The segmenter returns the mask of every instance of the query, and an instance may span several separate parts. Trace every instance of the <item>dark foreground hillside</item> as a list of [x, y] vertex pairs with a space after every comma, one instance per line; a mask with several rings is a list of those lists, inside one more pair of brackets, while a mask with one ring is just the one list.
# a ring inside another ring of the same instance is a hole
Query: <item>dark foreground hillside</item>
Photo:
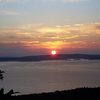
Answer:
[[46, 93], [34, 94], [24, 95], [14, 96], [9, 95], [11, 94], [7, 95], [9, 94], [0, 95], [0, 100], [100, 100], [100, 87], [98, 88], [79, 88], [71, 90], [58, 91]]

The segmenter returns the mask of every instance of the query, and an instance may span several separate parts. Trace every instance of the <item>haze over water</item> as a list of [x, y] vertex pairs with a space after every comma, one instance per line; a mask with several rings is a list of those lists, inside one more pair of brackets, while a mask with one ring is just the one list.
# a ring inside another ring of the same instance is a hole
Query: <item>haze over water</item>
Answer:
[[20, 94], [38, 93], [43, 92], [51, 92], [57, 90], [66, 90], [74, 88], [83, 87], [95, 87], [100, 86], [100, 60], [74, 60], [70, 61], [66, 60], [67, 61], [61, 60], [54, 60], [50, 61], [32, 62], [0, 62], [0, 69], [4, 70], [5, 71], [4, 76], [4, 80], [1, 80], [0, 83], [0, 88], [4, 88], [6, 93], [8, 91], [11, 89], [13, 89], [16, 91], [21, 92]]

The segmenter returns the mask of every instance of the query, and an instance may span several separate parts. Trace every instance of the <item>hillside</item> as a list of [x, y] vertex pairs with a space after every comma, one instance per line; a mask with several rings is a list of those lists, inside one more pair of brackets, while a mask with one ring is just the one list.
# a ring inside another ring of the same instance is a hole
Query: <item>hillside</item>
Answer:
[[96, 88], [79, 88], [70, 90], [58, 91], [46, 93], [35, 94], [23, 95], [15, 96], [11, 96], [7, 94], [3, 95], [0, 96], [0, 100], [100, 100], [100, 87]]
[[55, 56], [49, 55], [45, 55], [31, 56], [17, 57], [0, 57], [0, 61], [36, 61], [49, 60], [63, 60], [74, 59], [78, 60], [82, 59], [95, 60], [100, 60], [100, 55], [96, 55], [82, 54], [59, 54], [57, 55], [53, 55]]

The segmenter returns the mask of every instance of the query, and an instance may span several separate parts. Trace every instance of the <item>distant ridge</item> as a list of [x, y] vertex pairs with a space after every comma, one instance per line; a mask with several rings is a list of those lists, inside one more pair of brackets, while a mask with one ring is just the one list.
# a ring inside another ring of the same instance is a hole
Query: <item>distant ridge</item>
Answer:
[[78, 60], [82, 59], [93, 60], [100, 60], [100, 55], [90, 54], [59, 54], [55, 55], [54, 56], [52, 55], [44, 55], [30, 56], [16, 57], [0, 57], [0, 61], [37, 61], [50, 60], [64, 60], [73, 59]]

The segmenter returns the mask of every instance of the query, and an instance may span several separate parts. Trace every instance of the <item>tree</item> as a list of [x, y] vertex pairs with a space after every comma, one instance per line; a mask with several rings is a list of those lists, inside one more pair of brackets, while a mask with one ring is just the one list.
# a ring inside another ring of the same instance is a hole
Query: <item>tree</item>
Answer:
[[1, 81], [4, 77], [3, 76], [4, 71], [0, 70], [0, 79]]

